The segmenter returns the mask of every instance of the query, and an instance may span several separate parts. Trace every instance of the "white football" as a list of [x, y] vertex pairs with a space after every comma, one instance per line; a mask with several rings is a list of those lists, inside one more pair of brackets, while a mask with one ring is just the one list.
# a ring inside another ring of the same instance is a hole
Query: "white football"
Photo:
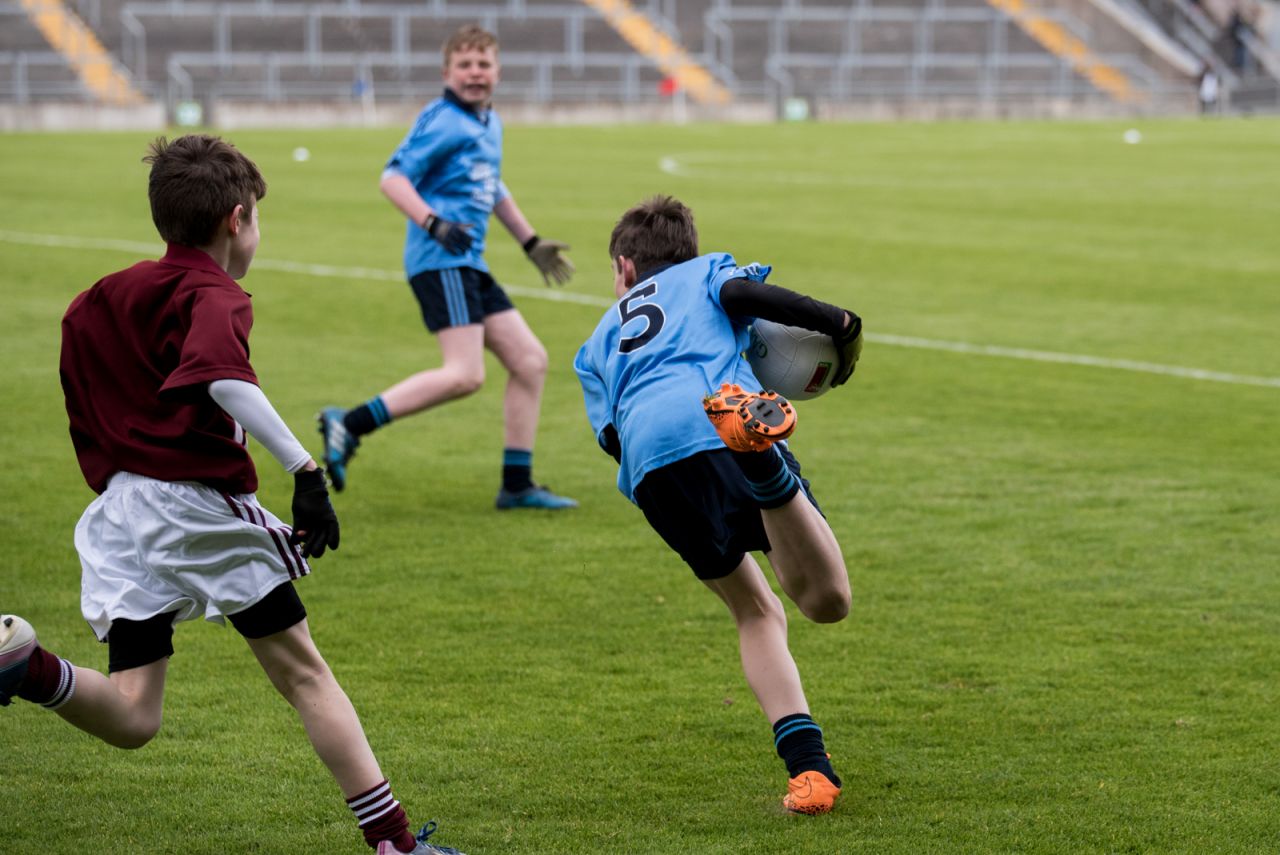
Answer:
[[829, 390], [839, 362], [837, 350], [830, 336], [801, 328], [784, 325], [761, 319], [752, 326], [747, 356], [754, 373], [764, 389], [774, 391], [791, 400], [804, 400], [818, 397]]

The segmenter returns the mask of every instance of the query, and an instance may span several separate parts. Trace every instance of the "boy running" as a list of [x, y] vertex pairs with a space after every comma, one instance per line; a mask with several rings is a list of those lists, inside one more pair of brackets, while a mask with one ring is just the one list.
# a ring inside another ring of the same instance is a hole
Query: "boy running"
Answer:
[[484, 380], [484, 349], [491, 350], [509, 374], [504, 397], [504, 441], [502, 483], [495, 502], [497, 509], [567, 509], [578, 503], [532, 482], [532, 457], [548, 360], [544, 347], [492, 276], [482, 255], [491, 212], [523, 247], [548, 284], [568, 282], [574, 267], [561, 252], [567, 245], [538, 237], [501, 179], [502, 123], [490, 103], [500, 74], [497, 37], [475, 25], [461, 27], [443, 46], [444, 94], [425, 106], [410, 132], [388, 161], [379, 184], [384, 194], [408, 219], [404, 256], [405, 271], [428, 330], [438, 336], [444, 366], [412, 375], [367, 402], [349, 409], [326, 407], [319, 416], [325, 459], [335, 490], [344, 490], [348, 465], [362, 437], [393, 421], [478, 391]]
[[763, 282], [771, 268], [754, 264], [740, 268], [727, 253], [700, 255], [692, 212], [676, 199], [658, 195], [625, 212], [612, 232], [609, 248], [618, 303], [606, 313], [575, 359], [590, 422], [601, 447], [619, 461], [618, 488], [640, 507], [652, 527], [689, 565], [696, 576], [725, 602], [738, 629], [742, 664], [748, 683], [772, 725], [776, 751], [786, 765], [790, 779], [783, 806], [801, 814], [830, 812], [842, 785], [827, 756], [821, 728], [812, 720], [795, 662], [788, 649], [785, 611], [750, 552], [764, 551], [784, 592], [807, 618], [822, 623], [843, 620], [850, 607], [850, 586], [840, 548], [784, 440], [795, 428], [795, 413], [789, 402], [772, 392], [748, 393], [760, 387], [744, 357], [750, 322], [757, 317], [823, 332], [835, 339], [841, 358], [832, 386], [848, 381], [861, 351], [861, 321], [856, 314]]
[[[267, 188], [256, 166], [233, 146], [215, 137], [193, 135], [151, 144], [149, 194], [154, 224], [168, 245], [165, 256], [107, 276], [73, 301], [62, 322], [61, 378], [75, 451], [84, 477], [97, 495], [76, 526], [75, 542], [82, 566], [82, 613], [99, 639], [109, 645], [108, 675], [73, 665], [38, 645], [32, 626], [17, 616], [0, 614], [0, 706], [18, 697], [51, 709], [68, 722], [115, 747], [139, 748], [154, 738], [161, 725], [164, 687], [175, 623], [189, 619], [229, 620], [249, 645], [274, 686], [297, 711], [316, 752], [338, 783], [369, 845], [380, 854], [457, 852], [427, 844], [431, 823], [415, 838], [366, 740], [355, 710], [311, 640], [304, 608], [292, 582], [311, 572], [307, 560], [339, 546], [339, 524], [327, 494], [324, 472], [298, 442], [263, 393], [248, 358], [252, 311], [250, 296], [235, 283], [246, 274], [259, 244], [258, 205]], [[295, 479], [290, 527], [256, 501], [257, 473], [246, 448], [245, 433], [255, 437]]]

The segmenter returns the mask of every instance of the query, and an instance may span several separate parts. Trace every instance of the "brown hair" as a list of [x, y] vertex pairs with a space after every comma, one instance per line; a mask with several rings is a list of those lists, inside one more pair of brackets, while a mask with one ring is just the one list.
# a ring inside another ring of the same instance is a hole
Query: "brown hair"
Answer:
[[217, 137], [202, 135], [187, 135], [169, 142], [162, 136], [152, 142], [143, 161], [151, 165], [148, 191], [154, 223], [160, 235], [166, 242], [192, 246], [205, 246], [214, 239], [220, 221], [240, 205], [244, 206], [246, 219], [251, 213], [255, 202], [265, 198], [267, 187], [256, 165], [231, 144]]
[[444, 67], [448, 68], [452, 54], [465, 50], [470, 49], [486, 50], [491, 47], [496, 50], [498, 46], [498, 40], [496, 36], [478, 25], [470, 24], [461, 27], [451, 35], [444, 45], [442, 50]]
[[627, 210], [616, 224], [610, 237], [609, 252], [612, 261], [623, 255], [632, 260], [639, 274], [659, 264], [674, 264], [690, 260], [698, 256], [698, 239], [692, 211], [673, 196], [656, 195]]

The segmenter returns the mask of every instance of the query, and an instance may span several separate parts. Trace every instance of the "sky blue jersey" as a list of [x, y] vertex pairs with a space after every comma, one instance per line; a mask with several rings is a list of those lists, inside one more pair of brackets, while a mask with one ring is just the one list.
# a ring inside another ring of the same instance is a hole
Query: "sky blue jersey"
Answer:
[[408, 222], [403, 261], [408, 279], [423, 271], [465, 267], [488, 271], [483, 255], [488, 224], [493, 207], [510, 194], [500, 179], [502, 151], [502, 123], [492, 109], [473, 111], [464, 106], [447, 88], [444, 95], [426, 105], [405, 138], [388, 161], [385, 170], [406, 176], [430, 207], [443, 219], [470, 225], [474, 242], [468, 253], [456, 254], [447, 251], [416, 223]]
[[755, 264], [740, 268], [729, 254], [712, 253], [662, 270], [637, 284], [608, 310], [577, 354], [574, 364], [583, 389], [588, 419], [599, 442], [604, 427], [612, 424], [618, 433], [622, 450], [617, 488], [634, 502], [634, 489], [648, 472], [699, 452], [725, 447], [703, 410], [702, 398], [725, 383], [737, 383], [752, 392], [760, 388], [743, 353], [748, 344], [748, 325], [755, 319], [728, 316], [718, 300], [723, 283], [739, 277], [763, 282], [771, 268]]

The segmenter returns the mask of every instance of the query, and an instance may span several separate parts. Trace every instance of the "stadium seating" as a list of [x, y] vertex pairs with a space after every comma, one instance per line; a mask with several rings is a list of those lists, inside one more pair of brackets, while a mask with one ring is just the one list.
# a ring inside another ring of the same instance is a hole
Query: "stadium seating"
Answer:
[[[73, 0], [145, 94], [163, 100], [349, 101], [372, 97], [381, 102], [420, 102], [439, 86], [440, 44], [460, 23], [475, 21], [495, 31], [503, 44], [504, 101], [530, 103], [661, 103], [663, 71], [635, 50], [588, 4], [566, 0], [227, 0]], [[1108, 99], [1067, 57], [1056, 55], [986, 0], [633, 0], [657, 30], [668, 35], [740, 101], [775, 104], [798, 97], [816, 105], [876, 100], [901, 102], [954, 99], [993, 103], [1028, 97], [1086, 103]], [[1145, 92], [1174, 91], [1185, 102], [1193, 91], [1187, 80], [1161, 66], [1159, 58], [1098, 27], [1096, 32], [1074, 15], [1049, 8], [1042, 14]], [[57, 63], [0, 41], [0, 75], [9, 70], [0, 98], [16, 98], [19, 88], [51, 97], [74, 90], [74, 74], [59, 84]], [[1091, 0], [1051, 0], [1058, 10]]]

